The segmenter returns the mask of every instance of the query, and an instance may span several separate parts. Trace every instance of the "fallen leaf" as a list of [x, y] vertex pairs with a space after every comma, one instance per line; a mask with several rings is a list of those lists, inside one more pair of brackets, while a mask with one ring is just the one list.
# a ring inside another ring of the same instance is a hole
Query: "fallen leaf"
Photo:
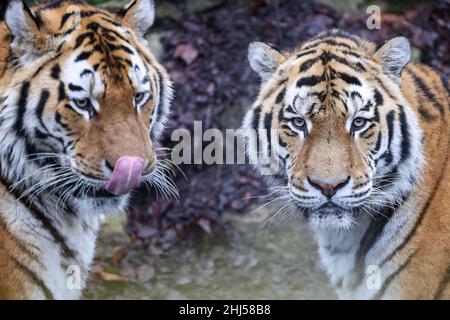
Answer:
[[175, 57], [179, 57], [180, 58], [188, 65], [192, 64], [197, 58], [198, 56], [198, 50], [195, 49], [192, 45], [188, 44], [179, 44], [176, 48], [175, 53]]
[[207, 234], [212, 235], [211, 225], [209, 220], [202, 218], [198, 221], [198, 224]]
[[110, 273], [109, 273], [105, 271], [102, 271], [98, 273], [98, 274], [101, 279], [106, 282], [128, 282], [129, 280], [129, 279], [123, 276]]
[[126, 257], [127, 253], [128, 252], [124, 249], [122, 248], [118, 250], [114, 253], [114, 254], [112, 258], [115, 263], [121, 263], [124, 258]]

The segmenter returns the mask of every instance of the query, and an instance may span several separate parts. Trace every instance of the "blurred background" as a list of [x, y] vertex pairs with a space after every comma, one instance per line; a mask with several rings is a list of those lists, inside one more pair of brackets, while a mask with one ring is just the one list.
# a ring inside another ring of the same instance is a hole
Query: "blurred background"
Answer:
[[[289, 218], [277, 211], [280, 205], [270, 196], [271, 192], [249, 165], [191, 165], [181, 167], [188, 180], [178, 171], [174, 178], [179, 188], [180, 200], [166, 199], [144, 191], [138, 192], [127, 214], [105, 219], [94, 267], [91, 284], [86, 293], [87, 299], [146, 299], [207, 299], [212, 298], [245, 299], [335, 299], [318, 260], [312, 238], [303, 225], [301, 219], [294, 216]], [[171, 131], [181, 127], [193, 131], [193, 120], [203, 121], [203, 128], [239, 128], [245, 112], [258, 93], [259, 79], [250, 69], [246, 58], [248, 43], [258, 40], [271, 43], [283, 49], [291, 49], [322, 31], [336, 27], [380, 44], [393, 37], [403, 35], [409, 39], [413, 48], [413, 61], [429, 64], [445, 75], [450, 75], [450, 0], [432, 1], [381, 1], [351, 0], [337, 1], [241, 0], [237, 1], [209, 0], [166, 1], [156, 0], [157, 10], [156, 23], [148, 34], [149, 44], [153, 52], [168, 70], [174, 82], [176, 95], [173, 105], [173, 115], [162, 143], [165, 147], [173, 147], [170, 137]], [[381, 8], [381, 29], [371, 30], [366, 28], [367, 7], [374, 4]], [[114, 11], [123, 7], [129, 1], [112, 1], [90, 0], [93, 4]]]

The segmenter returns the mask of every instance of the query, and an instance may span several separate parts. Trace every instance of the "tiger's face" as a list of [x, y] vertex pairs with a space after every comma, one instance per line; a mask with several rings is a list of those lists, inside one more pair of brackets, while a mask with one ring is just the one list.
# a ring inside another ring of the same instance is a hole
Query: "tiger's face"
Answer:
[[[291, 53], [280, 53], [267, 45], [259, 43], [251, 45], [249, 55], [252, 66], [264, 78], [261, 93], [253, 109], [247, 114], [244, 127], [254, 129], [277, 129], [279, 141], [259, 144], [260, 146], [271, 145], [272, 156], [282, 163], [277, 174], [286, 180], [286, 189], [298, 210], [302, 212], [313, 229], [351, 229], [362, 216], [374, 217], [380, 214], [382, 206], [395, 206], [414, 187], [421, 161], [419, 145], [420, 133], [417, 119], [399, 90], [400, 72], [409, 59], [409, 47], [403, 38], [396, 38], [375, 54], [369, 44], [353, 36], [340, 37], [334, 32], [320, 36]], [[387, 54], [393, 64], [386, 67], [387, 59], [383, 61]], [[250, 158], [258, 156], [250, 147]], [[258, 133], [258, 140], [262, 139], [265, 135]], [[256, 113], [263, 120], [255, 120]], [[266, 147], [258, 152], [268, 152]]]
[[[35, 34], [33, 48], [18, 59], [27, 69], [34, 65], [36, 70], [31, 79], [25, 79], [15, 99], [24, 112], [20, 126], [30, 146], [27, 156], [44, 165], [50, 161], [54, 167], [60, 167], [61, 176], [70, 176], [75, 183], [82, 181], [86, 195], [101, 197], [123, 196], [129, 194], [131, 190], [150, 178], [157, 164], [154, 141], [161, 133], [169, 112], [171, 89], [167, 73], [145, 46], [142, 34], [153, 24], [154, 14], [153, 2], [149, 0], [133, 1], [116, 15], [82, 4], [73, 5], [71, 1], [58, 1], [59, 7], [42, 5], [31, 11], [18, 2], [7, 12], [11, 14], [22, 15], [27, 31]], [[18, 53], [23, 47], [18, 38], [14, 40], [12, 47]], [[20, 35], [19, 22], [8, 27]], [[39, 57], [36, 52], [38, 43], [44, 43], [45, 50], [39, 48]]]

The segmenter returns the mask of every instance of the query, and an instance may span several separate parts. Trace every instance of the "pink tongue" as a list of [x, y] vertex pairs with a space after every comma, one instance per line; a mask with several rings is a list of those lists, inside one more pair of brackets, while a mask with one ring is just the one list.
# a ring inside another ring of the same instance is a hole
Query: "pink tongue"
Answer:
[[128, 193], [134, 188], [139, 187], [141, 180], [142, 173], [144, 168], [144, 160], [140, 157], [123, 156], [117, 160], [111, 177], [107, 184], [106, 183], [105, 189], [115, 195], [123, 195]]

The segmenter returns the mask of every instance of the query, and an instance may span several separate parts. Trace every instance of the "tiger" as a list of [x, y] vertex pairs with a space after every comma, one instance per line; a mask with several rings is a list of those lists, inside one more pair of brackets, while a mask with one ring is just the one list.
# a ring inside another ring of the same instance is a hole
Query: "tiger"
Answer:
[[449, 83], [445, 76], [422, 64], [410, 64], [411, 50], [408, 38], [400, 36], [387, 41], [380, 47], [358, 36], [336, 29], [321, 33], [290, 51], [283, 51], [263, 42], [254, 42], [249, 45], [248, 56], [251, 68], [259, 75], [261, 82], [260, 91], [252, 107], [246, 112], [243, 122], [243, 130], [253, 132], [247, 138], [247, 156], [260, 172], [271, 168], [267, 177], [286, 207], [304, 221], [317, 243], [319, 259], [339, 299], [450, 299], [450, 204], [447, 196], [450, 189], [449, 146]]
[[0, 299], [80, 299], [86, 287], [95, 251], [95, 244], [102, 217], [122, 211], [128, 206], [134, 190], [141, 185], [152, 185], [172, 191], [174, 186], [164, 179], [169, 174], [162, 169], [156, 146], [169, 117], [173, 91], [169, 74], [147, 47], [145, 34], [154, 22], [155, 13], [153, 0], [133, 0], [117, 13], [111, 13], [76, 0], [61, 0], [43, 1], [31, 7], [22, 1], [12, 0], [8, 4], [0, 25], [2, 36], [1, 44], [0, 113]]

